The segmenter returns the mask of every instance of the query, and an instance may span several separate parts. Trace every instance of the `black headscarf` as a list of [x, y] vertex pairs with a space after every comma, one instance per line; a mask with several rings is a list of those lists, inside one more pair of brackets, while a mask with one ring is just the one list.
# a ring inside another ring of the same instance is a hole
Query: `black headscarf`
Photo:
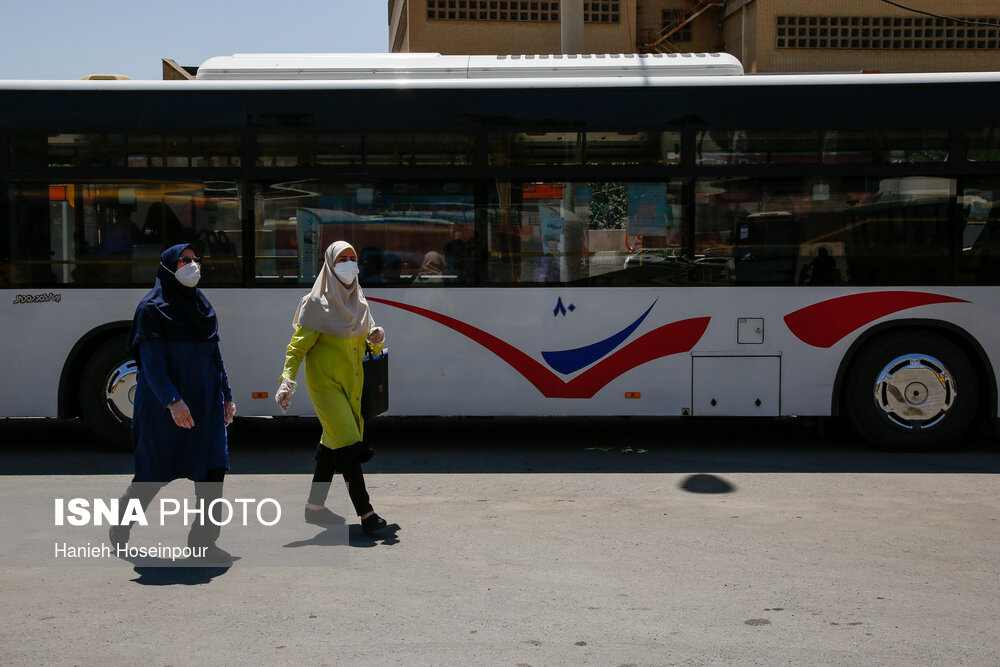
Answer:
[[213, 307], [201, 291], [195, 287], [187, 287], [178, 282], [174, 274], [174, 268], [182, 253], [191, 244], [179, 244], [169, 248], [162, 253], [154, 286], [140, 302], [136, 310], [128, 340], [128, 353], [139, 362], [138, 347], [141, 342], [160, 338], [170, 341], [193, 342], [215, 342], [219, 340], [217, 318]]

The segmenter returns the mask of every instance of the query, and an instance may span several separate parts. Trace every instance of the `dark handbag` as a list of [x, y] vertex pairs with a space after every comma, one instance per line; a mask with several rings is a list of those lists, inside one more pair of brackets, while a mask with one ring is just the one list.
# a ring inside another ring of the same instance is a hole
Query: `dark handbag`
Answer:
[[361, 415], [366, 420], [386, 412], [389, 407], [389, 400], [388, 349], [383, 349], [382, 353], [376, 356], [368, 346], [363, 359], [363, 385], [361, 401]]

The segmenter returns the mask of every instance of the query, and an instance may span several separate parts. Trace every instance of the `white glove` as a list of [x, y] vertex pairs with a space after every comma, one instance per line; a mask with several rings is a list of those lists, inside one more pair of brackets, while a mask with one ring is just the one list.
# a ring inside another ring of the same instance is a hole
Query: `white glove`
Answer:
[[180, 427], [187, 429], [193, 428], [195, 424], [193, 418], [187, 405], [183, 400], [177, 400], [168, 407], [175, 424]]
[[236, 404], [232, 401], [226, 401], [224, 404], [225, 411], [224, 422], [227, 427], [232, 423], [236, 413]]
[[297, 385], [296, 381], [284, 379], [281, 384], [275, 395], [275, 400], [277, 404], [282, 410], [285, 414], [290, 406], [292, 394], [296, 391]]

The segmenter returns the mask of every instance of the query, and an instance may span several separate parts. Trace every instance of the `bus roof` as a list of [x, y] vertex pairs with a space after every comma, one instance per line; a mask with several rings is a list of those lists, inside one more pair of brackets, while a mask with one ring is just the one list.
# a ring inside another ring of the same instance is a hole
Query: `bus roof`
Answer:
[[706, 86], [728, 87], [953, 84], [1000, 83], [1000, 72], [745, 74], [738, 59], [727, 53], [538, 55], [495, 56], [387, 53], [359, 54], [238, 54], [207, 59], [199, 69], [197, 79], [180, 81], [140, 80], [0, 80], [0, 90], [21, 91], [223, 91], [445, 89], [615, 88], [697, 87]]
[[537, 55], [442, 55], [438, 53], [386, 54], [240, 54], [210, 58], [199, 67], [197, 75], [198, 80], [284, 79], [303, 80], [411, 79], [467, 79], [635, 77], [657, 77], [743, 75], [742, 65], [734, 56], [723, 53]]

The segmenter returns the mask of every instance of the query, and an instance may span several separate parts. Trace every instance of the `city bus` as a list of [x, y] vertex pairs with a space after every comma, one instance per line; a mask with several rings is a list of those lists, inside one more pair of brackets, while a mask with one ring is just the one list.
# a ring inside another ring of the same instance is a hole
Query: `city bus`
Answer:
[[[0, 81], [0, 367], [4, 416], [82, 418], [108, 443], [127, 443], [136, 366], [124, 350], [135, 306], [152, 284], [163, 248], [189, 242], [205, 260], [201, 286], [220, 317], [221, 346], [240, 415], [278, 416], [274, 400], [296, 305], [316, 277], [326, 244], [344, 238], [359, 252], [362, 285], [377, 323], [385, 327], [391, 358], [390, 416], [479, 416], [844, 417], [874, 446], [903, 450], [944, 448], [997, 423], [1000, 340], [1000, 73], [745, 75], [738, 61], [725, 54], [538, 56], [443, 56], [434, 54], [274, 55], [212, 57], [191, 81]], [[288, 414], [310, 415], [310, 402], [302, 395]]]

